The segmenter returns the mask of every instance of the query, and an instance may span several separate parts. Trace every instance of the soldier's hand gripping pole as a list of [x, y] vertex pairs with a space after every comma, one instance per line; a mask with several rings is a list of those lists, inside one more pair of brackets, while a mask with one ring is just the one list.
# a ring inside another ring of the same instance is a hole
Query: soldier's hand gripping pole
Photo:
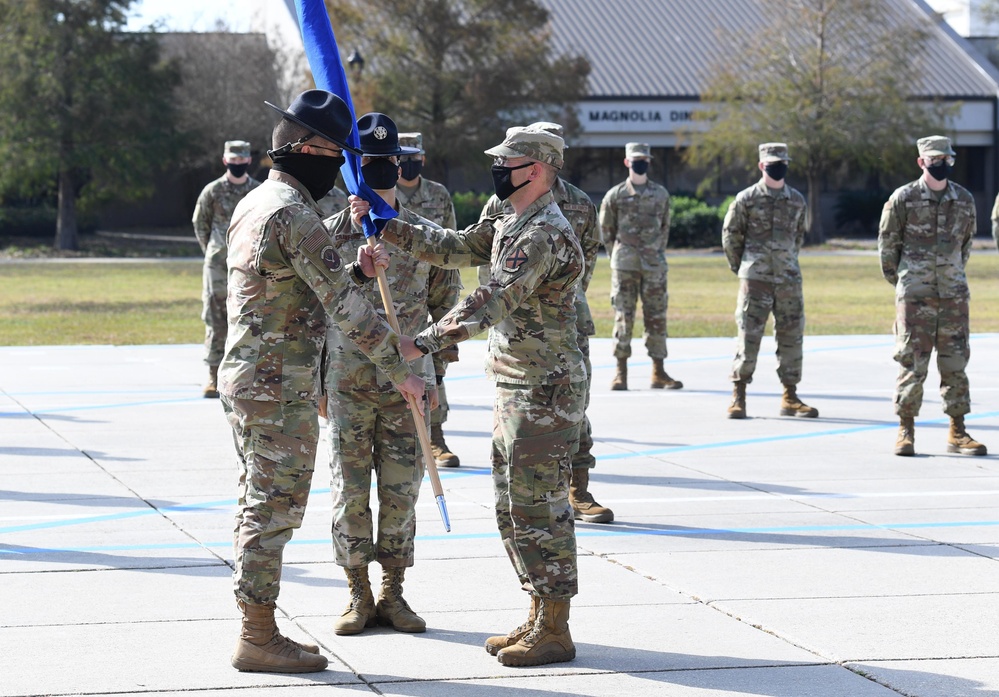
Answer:
[[[432, 451], [430, 437], [424, 417], [420, 413], [415, 397], [407, 395], [407, 399], [417, 432], [436, 502], [446, 531], [450, 532], [451, 528], [446, 503], [435, 460]], [[388, 323], [397, 334], [401, 334], [390, 289], [387, 280], [384, 269], [376, 266], [377, 280]], [[370, 247], [374, 247], [377, 240], [377, 235], [367, 236], [367, 242]]]

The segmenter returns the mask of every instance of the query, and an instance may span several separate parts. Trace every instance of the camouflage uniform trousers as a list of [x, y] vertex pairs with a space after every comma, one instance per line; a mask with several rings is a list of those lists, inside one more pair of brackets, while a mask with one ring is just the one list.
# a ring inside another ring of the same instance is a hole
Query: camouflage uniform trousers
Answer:
[[571, 457], [578, 441], [578, 430], [583, 418], [585, 395], [585, 382], [555, 385], [518, 385], [497, 382], [494, 410], [494, 425], [492, 445], [492, 473], [495, 497], [495, 513], [501, 539], [522, 585], [532, 588], [536, 595], [565, 602], [578, 593], [574, 519], [568, 496]]
[[316, 403], [311, 401], [287, 402], [235, 399], [222, 394], [221, 398], [228, 423], [232, 426], [239, 467], [238, 503], [234, 534], [234, 590], [238, 599], [254, 604], [272, 605], [278, 597], [284, 547], [291, 538], [294, 530], [300, 527], [308, 500], [318, 443], [318, 415]]
[[431, 425], [441, 425], [447, 421], [449, 409], [444, 382], [442, 381], [437, 387], [439, 404], [437, 409], [433, 410], [431, 414]]
[[802, 288], [800, 283], [773, 283], [766, 281], [741, 279], [735, 316], [738, 331], [736, 356], [733, 364], [731, 380], [751, 383], [756, 368], [758, 354], [768, 318], [772, 312], [774, 319], [774, 333], [776, 342], [777, 374], [783, 385], [797, 385], [801, 380], [803, 356], [803, 337], [805, 322]]
[[592, 366], [589, 353], [589, 337], [582, 333], [577, 333], [577, 342], [583, 357], [587, 376], [583, 405], [584, 415], [579, 431], [578, 448], [572, 457], [571, 464], [572, 469], [592, 469], [595, 465], [595, 458], [591, 452], [593, 445], [591, 423], [585, 413], [589, 406], [592, 380]]
[[645, 271], [612, 269], [611, 303], [615, 311], [615, 317], [612, 343], [614, 357], [630, 359], [632, 353], [631, 345], [637, 302], [640, 296], [645, 329], [645, 343], [648, 354], [652, 359], [665, 359], [667, 355], [666, 341], [667, 335], [667, 311], [668, 307], [667, 272], [663, 270]]
[[[332, 391], [328, 401], [329, 425], [327, 437], [331, 470], [331, 485], [333, 508], [332, 538], [335, 562], [341, 566], [353, 568], [364, 566], [376, 560], [383, 566], [407, 567], [414, 565], [414, 543], [416, 531], [416, 504], [424, 471], [424, 465], [415, 424], [407, 403], [399, 392], [349, 391]], [[374, 536], [372, 512], [370, 506], [372, 470], [377, 475], [378, 519], [377, 541]]]
[[219, 366], [224, 355], [227, 332], [227, 310], [226, 306], [227, 286], [227, 268], [224, 250], [221, 256], [221, 263], [214, 258], [206, 258], [203, 268], [202, 319], [205, 323], [205, 363], [211, 366]]
[[950, 416], [962, 416], [970, 412], [969, 382], [965, 370], [970, 358], [969, 325], [969, 302], [967, 298], [929, 298], [896, 299], [896, 318], [894, 328], [896, 340], [894, 360], [899, 363], [899, 372], [894, 399], [895, 413], [901, 417], [916, 417], [919, 413], [923, 396], [923, 384], [927, 376], [929, 363], [934, 347], [937, 352], [937, 365], [940, 376], [940, 389], [944, 413]]

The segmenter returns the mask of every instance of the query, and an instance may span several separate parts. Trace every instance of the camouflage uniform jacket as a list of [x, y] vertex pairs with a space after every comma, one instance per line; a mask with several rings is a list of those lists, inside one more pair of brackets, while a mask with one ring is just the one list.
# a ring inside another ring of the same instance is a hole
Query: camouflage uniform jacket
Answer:
[[327, 218], [343, 210], [349, 206], [348, 196], [347, 193], [338, 187], [334, 187], [323, 198], [318, 201], [318, 205], [321, 211], [321, 217]]
[[259, 186], [261, 182], [250, 177], [243, 184], [235, 185], [228, 180], [226, 174], [205, 186], [198, 198], [193, 215], [192, 221], [196, 237], [209, 263], [224, 267], [226, 255], [226, 235], [234, 209], [240, 200], [248, 193]]
[[669, 193], [664, 187], [651, 181], [647, 182], [643, 191], [639, 193], [629, 179], [614, 187], [605, 196], [600, 207], [599, 222], [604, 242], [611, 256], [611, 269], [641, 271], [666, 270], [667, 266], [665, 254], [669, 236], [671, 214]]
[[490, 327], [486, 374], [498, 382], [529, 385], [574, 383], [587, 380], [582, 354], [578, 347], [574, 304], [576, 288], [584, 270], [582, 249], [549, 191], [537, 199], [519, 217], [488, 218], [459, 232], [389, 221], [383, 232], [385, 239], [429, 262], [451, 269], [491, 263], [490, 283], [475, 290], [444, 317], [418, 336], [431, 352], [466, 339]]
[[973, 197], [964, 187], [950, 181], [940, 202], [923, 180], [919, 179], [897, 189], [884, 206], [880, 222], [878, 243], [883, 274], [886, 280], [895, 285], [897, 298], [937, 297], [942, 298], [968, 298], [969, 291], [965, 270], [976, 228], [976, 211]]
[[[428, 326], [428, 299], [430, 292], [430, 273], [434, 267], [387, 244], [391, 257], [390, 267], [385, 271], [400, 329], [404, 335], [414, 336]], [[360, 351], [338, 325], [329, 323], [326, 334], [327, 362], [325, 380], [327, 388], [342, 391], [396, 391], [392, 381], [374, 365], [366, 355]], [[363, 229], [350, 221], [350, 210], [345, 210], [323, 221], [333, 240], [335, 251], [343, 258], [356, 258], [358, 248], [367, 244]], [[376, 309], [380, 316], [385, 317], [384, 307], [377, 283], [362, 286], [361, 292]], [[409, 223], [438, 227], [433, 223], [400, 206], [399, 218]], [[432, 364], [429, 356], [411, 364], [414, 372], [426, 379], [431, 377]]]
[[[401, 187], [397, 187], [396, 195], [400, 205], [445, 229], [455, 229], [456, 219], [452, 199], [445, 186], [421, 176], [417, 187], [411, 194], [407, 194]], [[431, 317], [435, 322], [442, 318], [458, 301], [463, 287], [460, 274], [457, 270], [440, 268], [435, 266], [431, 270], [431, 300], [429, 306]], [[457, 346], [433, 353], [433, 359], [436, 375], [443, 376], [446, 371], [446, 364], [457, 361], [458, 355]]]
[[227, 397], [271, 401], [316, 400], [319, 390], [320, 355], [325, 339], [327, 316], [395, 382], [401, 383], [412, 373], [400, 354], [398, 337], [373, 309], [355, 283], [356, 264], [345, 263], [333, 248], [333, 243], [319, 217], [317, 205], [302, 185], [286, 174], [272, 171], [270, 178], [237, 206], [229, 232], [227, 311], [229, 320], [226, 354], [220, 369], [219, 391]]
[[772, 196], [762, 178], [757, 184], [740, 192], [730, 206], [723, 224], [722, 243], [730, 268], [742, 279], [765, 281], [772, 283], [801, 283], [801, 275], [798, 258], [806, 234], [806, 202], [801, 193], [786, 184]]
[[446, 229], [455, 229], [456, 221], [452, 199], [445, 186], [421, 176], [417, 187], [411, 194], [407, 194], [402, 187], [397, 187], [396, 195], [400, 205]]
[[[596, 208], [589, 196], [580, 189], [559, 177], [551, 189], [556, 203], [574, 231], [582, 249], [585, 265], [585, 270], [578, 287], [575, 302], [578, 332], [587, 336], [595, 335], [595, 327], [587, 301], [586, 294], [593, 274], [601, 240]], [[501, 213], [509, 214], [514, 211], [508, 202], [500, 202], [496, 196], [492, 195], [484, 206], [481, 217], [494, 216]], [[479, 270], [479, 281], [484, 285], [488, 280], [488, 267], [482, 266]]]

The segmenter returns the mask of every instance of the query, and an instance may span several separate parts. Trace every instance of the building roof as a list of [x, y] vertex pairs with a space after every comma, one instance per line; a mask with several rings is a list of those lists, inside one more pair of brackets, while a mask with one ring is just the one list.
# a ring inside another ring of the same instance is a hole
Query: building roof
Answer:
[[[591, 68], [588, 99], [697, 99], [706, 86], [706, 68], [734, 49], [721, 39], [725, 32], [761, 29], [767, 12], [773, 10], [775, 0], [614, 0], [538, 0], [550, 13], [554, 47], [557, 53], [576, 53], [589, 57]], [[912, 87], [913, 96], [970, 99], [994, 98], [999, 90], [999, 71], [954, 31], [921, 0], [881, 0], [887, 25], [919, 27], [927, 32], [928, 39], [921, 54], [934, 60], [921, 59], [920, 81]], [[872, 34], [867, 41], [878, 41], [878, 25], [868, 24]]]

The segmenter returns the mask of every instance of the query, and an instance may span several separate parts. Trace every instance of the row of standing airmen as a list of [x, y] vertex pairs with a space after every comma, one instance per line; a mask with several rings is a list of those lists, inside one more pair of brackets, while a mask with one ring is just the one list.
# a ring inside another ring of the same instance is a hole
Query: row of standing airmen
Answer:
[[[335, 96], [315, 89], [299, 96], [282, 115], [272, 137], [273, 170], [262, 187], [247, 175], [251, 147], [244, 140], [225, 143], [226, 175], [205, 187], [194, 215], [195, 230], [205, 250], [204, 316], [210, 381], [205, 396], [221, 393], [240, 459], [240, 509], [237, 515], [235, 590], [244, 625], [232, 662], [240, 670], [302, 672], [326, 668], [317, 647], [295, 642], [279, 634], [273, 616], [280, 578], [281, 551], [304, 514], [318, 439], [319, 401], [324, 400], [332, 478], [334, 559], [347, 573], [351, 601], [333, 626], [336, 634], [355, 634], [379, 622], [407, 632], [424, 632], [426, 625], [401, 596], [405, 570], [414, 563], [415, 505], [424, 471], [405, 395], [427, 392], [435, 458], [440, 466], [459, 466], [442, 437], [447, 408], [443, 379], [447, 363], [457, 359], [457, 343], [491, 327], [487, 371], [497, 384], [492, 461], [498, 530], [530, 603], [529, 620], [509, 633], [487, 639], [486, 650], [506, 665], [531, 665], [570, 660], [576, 655], [568, 629], [569, 600], [576, 592], [574, 519], [610, 523], [614, 515], [588, 492], [592, 439], [585, 415], [591, 374], [587, 338], [594, 333], [585, 295], [602, 235], [611, 255], [617, 370], [612, 389], [627, 389], [627, 362], [637, 298], [642, 299], [654, 389], [683, 387], [666, 374], [666, 244], [669, 226], [669, 193], [648, 179], [649, 145], [631, 142], [626, 148], [628, 179], [605, 196], [599, 216], [588, 196], [559, 177], [564, 146], [560, 125], [548, 123], [509, 129], [502, 144], [491, 149], [495, 190], [478, 223], [459, 233], [447, 189], [421, 176], [424, 154], [420, 134], [400, 134], [389, 116], [368, 113], [358, 121], [364, 180], [400, 213], [382, 232], [390, 251], [368, 249], [360, 224], [366, 203], [352, 204], [333, 186], [350, 129], [349, 114]], [[750, 383], [767, 315], [775, 315], [783, 415], [814, 417], [819, 413], [797, 399], [804, 317], [797, 257], [804, 237], [805, 199], [783, 181], [789, 160], [784, 143], [760, 145], [761, 182], [738, 194], [723, 228], [726, 256], [741, 280], [737, 315], [739, 345], [732, 376], [735, 387], [729, 418], [745, 417], [745, 385]], [[388, 330], [371, 278], [375, 265], [386, 268], [404, 337]], [[480, 266], [479, 288], [459, 303], [461, 266]], [[366, 570], [376, 560], [382, 567], [382, 586], [376, 603]], [[919, 372], [900, 355], [899, 394], [914, 402], [901, 374]], [[372, 470], [379, 502], [376, 537], [369, 499]], [[904, 275], [920, 257], [899, 253], [893, 267]], [[985, 451], [964, 430], [962, 451]], [[896, 408], [906, 428], [905, 403], [897, 396]], [[574, 331], [560, 331], [569, 317]]]

